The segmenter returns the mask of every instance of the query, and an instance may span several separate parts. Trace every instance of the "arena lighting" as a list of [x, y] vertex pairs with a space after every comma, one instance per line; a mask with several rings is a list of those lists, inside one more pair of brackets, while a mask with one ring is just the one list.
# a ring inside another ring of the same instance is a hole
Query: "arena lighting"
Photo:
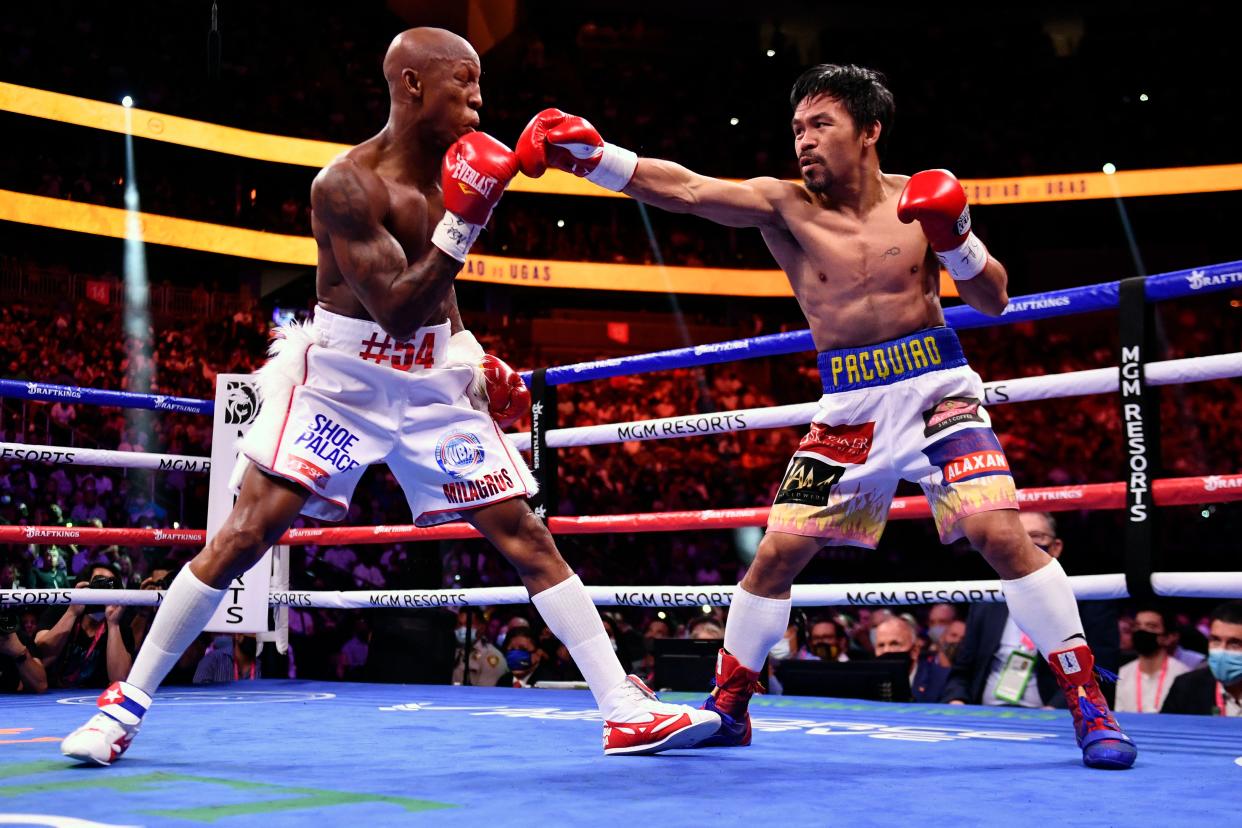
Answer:
[[1139, 96], [1139, 100], [1142, 102], [1146, 102], [1149, 101], [1149, 96], [1145, 93], [1141, 93]]
[[132, 97], [126, 94], [121, 101], [122, 106], [128, 109], [133, 107], [134, 102]]
[[1114, 164], [1110, 162], [1103, 164], [1102, 170], [1104, 174], [1110, 176], [1116, 174], [1116, 168]]
[[770, 58], [775, 56], [776, 52], [772, 49], [768, 49], [766, 52], [766, 56]]
[[[962, 180], [972, 204], [1041, 203], [1108, 198], [1113, 196], [1112, 186], [1119, 186], [1126, 197], [1183, 194], [1242, 190], [1242, 164], [1220, 165], [1125, 171], [1116, 185], [1110, 184], [1102, 173], [1080, 173]], [[347, 145], [262, 133], [138, 109], [132, 132], [137, 137], [264, 161], [320, 168], [351, 146]], [[127, 133], [122, 106], [0, 81], [0, 110], [102, 130]], [[627, 197], [566, 173], [552, 171], [538, 180], [519, 175], [507, 189], [512, 192], [615, 198]]]
[[731, 126], [735, 126], [739, 124], [739, 119], [736, 117], [731, 117], [729, 122]]
[[563, 228], [565, 225], [565, 221], [562, 219], [558, 219], [555, 225], [559, 228]]
[[[127, 106], [124, 112], [128, 128], [124, 136], [125, 148], [125, 228], [123, 258], [124, 292], [123, 316], [128, 362], [126, 371], [127, 389], [138, 392], [151, 391], [152, 369], [152, 351], [149, 304], [149, 293], [142, 219], [137, 182], [132, 124], [133, 110]], [[153, 421], [152, 412], [146, 409], [127, 409], [126, 414], [127, 425], [142, 434], [150, 435]]]

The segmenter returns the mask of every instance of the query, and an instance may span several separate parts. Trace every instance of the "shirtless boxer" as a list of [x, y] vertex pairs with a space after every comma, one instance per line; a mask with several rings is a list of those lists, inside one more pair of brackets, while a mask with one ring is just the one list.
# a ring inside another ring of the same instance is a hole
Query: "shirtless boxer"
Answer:
[[716, 732], [722, 722], [716, 712], [660, 703], [636, 677], [625, 675], [591, 599], [524, 498], [536, 490], [530, 472], [492, 419], [516, 420], [530, 400], [517, 373], [489, 354], [462, 327], [453, 284], [469, 249], [518, 167], [512, 151], [491, 137], [475, 131], [481, 104], [479, 57], [466, 41], [441, 29], [412, 29], [395, 38], [383, 62], [391, 100], [389, 123], [376, 136], [340, 155], [318, 174], [312, 186], [313, 232], [318, 244], [317, 307], [313, 324], [278, 330], [272, 357], [258, 375], [264, 407], [240, 446], [243, 457], [233, 478], [240, 493], [223, 527], [172, 583], [126, 681], [113, 684], [98, 699], [99, 712], [62, 742], [63, 754], [105, 766], [120, 757], [136, 734], [156, 687], [209, 620], [233, 579], [248, 570], [301, 514], [329, 520], [344, 519], [357, 482], [368, 465], [385, 461], [404, 490], [417, 524], [428, 525], [462, 516], [514, 564], [549, 629], [567, 646], [603, 713], [605, 754], [636, 754], [691, 746]]
[[943, 543], [965, 536], [999, 574], [1011, 614], [1049, 660], [1066, 695], [1086, 765], [1128, 769], [1138, 755], [1133, 743], [1119, 728], [1101, 694], [1070, 585], [1059, 563], [1035, 547], [1021, 527], [1013, 478], [982, 403], [982, 381], [967, 365], [954, 332], [945, 326], [938, 293], [940, 263], [949, 270], [967, 304], [996, 316], [1008, 305], [1006, 271], [971, 231], [964, 189], [947, 170], [929, 170], [910, 177], [882, 173], [876, 148], [894, 114], [893, 99], [880, 74], [857, 66], [819, 65], [802, 74], [791, 91], [793, 141], [803, 180], [798, 184], [767, 177], [735, 182], [703, 177], [673, 162], [646, 158], [605, 142], [587, 120], [549, 109], [532, 119], [515, 148], [524, 173], [537, 177], [551, 165], [660, 208], [697, 215], [730, 227], [757, 227], [787, 277], [812, 330], [824, 393], [813, 423], [790, 462], [772, 507], [766, 535], [732, 603], [712, 695], [704, 706], [723, 714], [722, 730], [704, 745], [747, 745], [752, 737], [747, 705], [767, 653], [787, 630], [792, 581], [822, 546], [840, 544], [876, 547], [899, 478], [922, 484]]

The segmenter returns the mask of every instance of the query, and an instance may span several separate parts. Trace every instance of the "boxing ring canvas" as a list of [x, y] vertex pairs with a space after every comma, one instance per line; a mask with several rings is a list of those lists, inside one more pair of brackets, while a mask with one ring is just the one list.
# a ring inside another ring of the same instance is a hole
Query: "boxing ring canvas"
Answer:
[[[751, 824], [872, 826], [921, 824], [1090, 825], [1200, 825], [1238, 811], [1242, 784], [1242, 721], [1209, 717], [1121, 714], [1117, 717], [1143, 750], [1134, 769], [1123, 773], [1083, 768], [1066, 711], [884, 703], [759, 695], [752, 703], [756, 735], [750, 748], [680, 751], [649, 757], [604, 757], [600, 721], [588, 692], [262, 680], [224, 686], [164, 689], [124, 761], [110, 768], [79, 767], [59, 755], [57, 741], [81, 722], [95, 696], [74, 691], [6, 698], [0, 709], [0, 824], [145, 826], [490, 825], [694, 826]], [[667, 693], [666, 700], [696, 702], [699, 696]]]

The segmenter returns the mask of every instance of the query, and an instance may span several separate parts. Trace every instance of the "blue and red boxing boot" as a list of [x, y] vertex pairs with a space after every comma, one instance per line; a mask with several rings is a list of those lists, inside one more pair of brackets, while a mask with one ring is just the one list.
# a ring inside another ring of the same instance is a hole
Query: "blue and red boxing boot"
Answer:
[[712, 736], [699, 743], [696, 747], [722, 747], [747, 746], [751, 743], [752, 729], [748, 705], [753, 694], [761, 689], [758, 672], [747, 669], [732, 655], [722, 648], [719, 652], [713, 690], [700, 708], [718, 713], [721, 719], [720, 729]]
[[1095, 670], [1093, 653], [1085, 643], [1080, 645], [1051, 653], [1047, 659], [1072, 711], [1078, 744], [1082, 750], [1084, 765], [1094, 768], [1119, 770], [1131, 768], [1137, 757], [1137, 749], [1134, 743], [1120, 728], [1111, 712], [1098, 684], [1097, 676], [1115, 681], [1111, 674]]

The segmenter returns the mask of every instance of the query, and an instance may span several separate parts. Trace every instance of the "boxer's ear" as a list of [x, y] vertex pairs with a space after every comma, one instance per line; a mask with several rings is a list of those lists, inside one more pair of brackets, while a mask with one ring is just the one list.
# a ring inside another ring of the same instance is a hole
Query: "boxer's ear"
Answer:
[[422, 79], [417, 71], [411, 68], [402, 69], [401, 75], [402, 81], [408, 93], [413, 97], [421, 100], [423, 93]]

